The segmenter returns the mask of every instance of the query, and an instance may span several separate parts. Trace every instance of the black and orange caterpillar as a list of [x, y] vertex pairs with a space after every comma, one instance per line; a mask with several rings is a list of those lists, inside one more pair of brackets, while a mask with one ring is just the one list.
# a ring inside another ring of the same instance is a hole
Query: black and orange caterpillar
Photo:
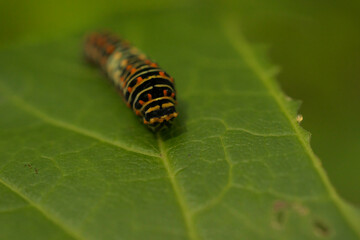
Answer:
[[135, 47], [131, 46], [128, 42], [109, 33], [92, 33], [87, 36], [85, 42], [85, 56], [91, 62], [101, 67], [123, 97], [128, 107], [132, 109], [136, 115], [142, 117], [144, 124], [154, 131], [170, 126], [172, 122], [178, 115], [175, 108], [176, 103], [176, 94], [174, 86], [174, 79], [171, 77], [155, 63], [149, 59]]

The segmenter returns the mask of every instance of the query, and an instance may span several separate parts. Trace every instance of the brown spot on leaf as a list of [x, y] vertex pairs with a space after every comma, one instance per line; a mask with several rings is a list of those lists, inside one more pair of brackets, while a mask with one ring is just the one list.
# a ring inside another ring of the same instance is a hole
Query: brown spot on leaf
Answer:
[[282, 229], [286, 221], [288, 212], [288, 203], [284, 201], [280, 200], [276, 201], [275, 201], [272, 208], [273, 208], [273, 214], [272, 227], [276, 229]]
[[26, 163], [25, 165], [24, 163], [24, 167], [29, 167], [31, 170], [32, 166], [30, 163]]
[[280, 210], [288, 207], [288, 203], [284, 201], [280, 200], [276, 200], [278, 201], [274, 202], [273, 207], [274, 211], [278, 211]]
[[292, 206], [295, 212], [296, 211], [299, 215], [303, 216], [307, 216], [309, 214], [310, 210], [305, 206], [300, 203], [296, 202], [292, 205]]

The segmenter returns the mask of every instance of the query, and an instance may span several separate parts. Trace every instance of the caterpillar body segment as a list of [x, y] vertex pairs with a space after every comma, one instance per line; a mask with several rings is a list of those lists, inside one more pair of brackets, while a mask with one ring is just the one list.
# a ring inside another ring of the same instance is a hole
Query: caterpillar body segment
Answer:
[[128, 42], [109, 33], [92, 33], [86, 37], [85, 44], [85, 56], [88, 60], [101, 68], [121, 94], [128, 107], [132, 109], [136, 115], [142, 118], [143, 123], [147, 125], [152, 131], [157, 131], [165, 127], [171, 126], [172, 122], [178, 115], [175, 107], [177, 103], [174, 79], [138, 49], [132, 46]]

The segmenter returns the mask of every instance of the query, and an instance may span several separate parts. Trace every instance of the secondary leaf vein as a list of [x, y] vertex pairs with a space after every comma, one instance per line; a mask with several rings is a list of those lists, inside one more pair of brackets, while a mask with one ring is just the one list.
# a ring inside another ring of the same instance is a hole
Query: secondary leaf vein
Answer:
[[74, 231], [63, 223], [59, 218], [55, 216], [35, 202], [20, 191], [17, 188], [6, 182], [0, 178], [0, 183], [10, 190], [23, 199], [27, 202], [39, 212], [47, 219], [62, 230], [68, 235], [74, 239], [80, 239], [78, 240], [84, 239], [81, 235]]
[[[14, 103], [14, 105], [26, 112], [34, 116], [51, 125], [68, 130], [87, 137], [92, 138], [96, 140], [110, 145], [115, 146], [127, 151], [145, 155], [153, 157], [159, 157], [159, 155], [150, 151], [142, 149], [136, 148], [129, 146], [125, 143], [118, 141], [112, 140], [96, 132], [83, 128], [74, 125], [61, 120], [58, 120], [52, 117], [35, 107], [27, 103], [19, 97], [14, 95], [10, 96], [6, 94], [6, 97]], [[3, 88], [3, 92], [6, 92]]]

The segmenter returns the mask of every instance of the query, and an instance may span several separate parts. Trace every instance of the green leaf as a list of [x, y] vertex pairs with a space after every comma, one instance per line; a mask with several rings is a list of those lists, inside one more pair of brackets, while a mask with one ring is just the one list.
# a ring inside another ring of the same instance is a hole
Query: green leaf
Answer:
[[309, 145], [309, 134], [302, 130], [296, 120], [298, 104], [282, 94], [274, 79], [277, 69], [267, 62], [264, 47], [248, 44], [236, 19], [198, 8], [170, 9], [135, 12], [104, 20], [102, 25], [120, 33], [153, 58], [176, 79], [179, 103], [179, 117], [173, 128], [162, 134], [153, 134], [141, 124], [133, 113], [127, 108], [111, 85], [107, 83], [97, 69], [90, 68], [83, 60], [81, 53], [81, 34], [30, 46], [19, 46], [0, 51], [0, 239], [245, 239], [358, 239], [360, 235], [359, 212], [346, 204], [336, 194]]

